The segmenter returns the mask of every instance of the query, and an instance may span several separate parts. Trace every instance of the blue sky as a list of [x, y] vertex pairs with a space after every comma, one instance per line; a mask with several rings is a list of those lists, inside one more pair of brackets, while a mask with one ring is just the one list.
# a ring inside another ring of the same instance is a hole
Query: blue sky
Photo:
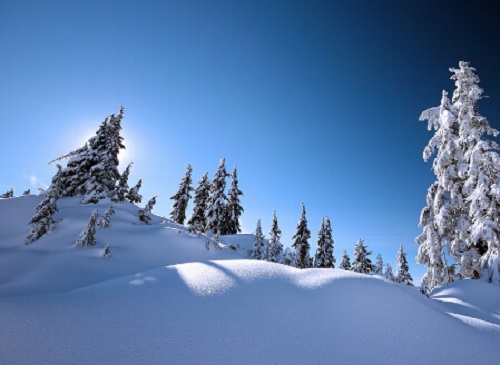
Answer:
[[46, 162], [84, 144], [107, 115], [118, 112], [121, 103], [127, 108], [123, 125], [126, 148], [120, 167], [133, 160], [131, 183], [143, 177], [143, 198], [159, 195], [155, 213], [168, 216], [172, 197], [188, 163], [193, 164], [195, 182], [207, 170], [212, 177], [222, 156], [226, 157], [228, 171], [237, 163], [245, 211], [241, 221], [246, 232], [252, 232], [259, 217], [268, 233], [275, 208], [284, 234], [282, 242], [289, 246], [304, 201], [314, 246], [322, 215], [331, 217], [337, 260], [345, 248], [351, 256], [358, 237], [392, 265], [400, 243], [404, 245], [414, 277], [419, 279], [425, 268], [415, 264], [417, 225], [428, 187], [434, 179], [429, 164], [422, 162], [422, 152], [431, 135], [417, 118], [423, 110], [439, 104], [442, 89], [454, 90], [448, 69], [464, 59], [476, 67], [488, 97], [478, 106], [493, 126], [500, 128], [500, 84], [498, 68], [500, 27], [498, 2], [490, 1], [405, 1], [100, 1], [72, 2], [60, 1], [4, 1], [0, 5], [0, 117], [2, 128], [0, 191], [13, 187], [17, 193], [49, 183], [56, 168]]

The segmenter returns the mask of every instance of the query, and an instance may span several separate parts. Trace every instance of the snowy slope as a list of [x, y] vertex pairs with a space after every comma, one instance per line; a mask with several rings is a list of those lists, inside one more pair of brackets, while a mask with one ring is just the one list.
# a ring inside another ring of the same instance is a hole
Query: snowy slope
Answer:
[[[26, 222], [37, 202], [37, 196], [0, 201], [0, 364], [317, 364], [497, 364], [500, 353], [500, 288], [482, 282], [466, 280], [435, 290], [431, 299], [421, 295], [416, 288], [398, 285], [376, 276], [369, 276], [336, 269], [314, 269], [300, 270], [277, 264], [244, 259], [245, 250], [205, 250], [204, 239], [192, 236], [181, 227], [157, 217], [151, 226], [137, 224], [134, 205], [119, 205], [111, 227], [97, 231], [98, 248], [74, 248], [74, 241], [95, 206], [81, 206], [73, 199], [61, 200], [56, 229], [51, 235], [28, 246], [21, 244], [27, 231]], [[228, 244], [238, 241], [245, 247], [251, 242], [251, 236], [235, 236], [227, 237]], [[113, 258], [99, 256], [106, 242], [111, 244]], [[108, 203], [96, 206], [103, 213]]]

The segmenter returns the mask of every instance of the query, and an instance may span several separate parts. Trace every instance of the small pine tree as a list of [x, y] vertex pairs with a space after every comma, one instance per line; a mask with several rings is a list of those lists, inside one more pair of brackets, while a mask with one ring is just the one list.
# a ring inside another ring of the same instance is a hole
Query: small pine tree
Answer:
[[137, 204], [141, 203], [142, 199], [142, 195], [139, 194], [139, 191], [142, 185], [142, 179], [140, 179], [136, 185], [130, 189], [127, 195], [127, 199], [132, 203]]
[[288, 246], [284, 252], [283, 257], [281, 263], [284, 265], [296, 267], [295, 260], [296, 262], [296, 255], [294, 251], [290, 248]]
[[128, 178], [129, 178], [130, 171], [132, 164], [132, 162], [129, 164], [121, 175], [117, 186], [115, 190], [115, 196], [111, 199], [116, 202], [122, 203], [126, 201], [127, 195], [129, 192]]
[[392, 281], [396, 280], [395, 279], [393, 273], [392, 268], [390, 264], [386, 263], [385, 265], [386, 267], [384, 275], [386, 278], [391, 280]]
[[351, 270], [351, 264], [350, 259], [348, 255], [344, 249], [343, 258], [343, 259], [339, 267], [344, 270]]
[[169, 199], [174, 200], [173, 208], [170, 214], [170, 218], [177, 223], [183, 225], [186, 218], [186, 211], [189, 200], [191, 197], [190, 192], [194, 190], [191, 186], [192, 182], [191, 173], [192, 175], [192, 167], [188, 164], [186, 173], [184, 178], [182, 178], [179, 187], [178, 192], [173, 196]]
[[205, 233], [206, 222], [205, 212], [209, 196], [210, 186], [210, 182], [208, 179], [208, 173], [205, 173], [199, 182], [194, 194], [194, 206], [193, 213], [191, 217], [188, 222], [188, 225], [192, 226], [195, 232]]
[[293, 237], [294, 241], [292, 247], [295, 248], [296, 254], [296, 268], [305, 268], [310, 267], [310, 262], [311, 262], [309, 254], [310, 244], [309, 246], [308, 240], [311, 236], [310, 231], [307, 227], [306, 211], [303, 203], [302, 206], [302, 214], [297, 224], [296, 233]]
[[115, 214], [115, 212], [113, 206], [114, 205], [110, 205], [104, 213], [100, 218], [97, 223], [97, 226], [101, 228], [105, 228], [109, 227], [110, 223], [110, 220], [111, 216]]
[[76, 244], [77, 247], [95, 246], [96, 242], [95, 233], [98, 213], [97, 209], [94, 209], [88, 221], [87, 226], [80, 234], [77, 239]]
[[10, 190], [5, 193], [1, 195], [0, 194], [0, 198], [5, 198], [3, 199], [12, 198], [14, 197], [14, 193], [12, 187]]
[[372, 273], [374, 270], [374, 266], [368, 256], [371, 255], [371, 251], [367, 251], [367, 246], [364, 245], [364, 240], [359, 239], [357, 244], [355, 248], [354, 260], [352, 266], [352, 271], [360, 273]]
[[396, 258], [396, 262], [397, 270], [394, 280], [399, 283], [407, 285], [413, 285], [413, 280], [409, 272], [409, 268], [405, 253], [403, 251], [403, 247], [401, 244]]
[[257, 223], [255, 234], [253, 247], [253, 251], [250, 257], [254, 259], [256, 259], [260, 260], [265, 259], [265, 251], [264, 253], [265, 239], [263, 233], [262, 234], [261, 220], [259, 219]]
[[239, 196], [243, 195], [242, 191], [238, 187], [237, 169], [235, 163], [232, 174], [231, 186], [228, 191], [228, 200], [226, 208], [226, 215], [227, 213], [226, 222], [226, 234], [236, 234], [241, 232], [239, 218], [244, 210], [240, 204]]
[[108, 258], [112, 257], [111, 250], [109, 244], [107, 244], [104, 249], [103, 252], [103, 257], [108, 257]]
[[30, 194], [30, 189], [28, 189], [23, 192], [23, 196], [29, 196]]
[[210, 195], [208, 200], [205, 214], [207, 225], [205, 231], [221, 235], [225, 234], [225, 228], [227, 227], [226, 220], [227, 216], [226, 211], [226, 204], [227, 198], [225, 194], [226, 181], [225, 180], [228, 175], [225, 168], [225, 158], [221, 158], [219, 166], [211, 183], [210, 191]]
[[144, 209], [139, 209], [139, 220], [146, 223], [147, 224], [149, 224], [150, 220], [151, 220], [150, 213], [156, 203], [156, 197], [154, 197], [150, 199]]
[[380, 253], [378, 253], [376, 258], [376, 262], [374, 268], [374, 273], [377, 274], [382, 275], [383, 273], [384, 264], [383, 261], [382, 257]]
[[283, 246], [280, 241], [281, 233], [282, 233], [278, 225], [278, 219], [277, 221], [276, 211], [274, 211], [274, 215], [271, 230], [269, 234], [269, 238], [267, 246], [267, 261], [278, 262], [279, 257], [283, 251]]

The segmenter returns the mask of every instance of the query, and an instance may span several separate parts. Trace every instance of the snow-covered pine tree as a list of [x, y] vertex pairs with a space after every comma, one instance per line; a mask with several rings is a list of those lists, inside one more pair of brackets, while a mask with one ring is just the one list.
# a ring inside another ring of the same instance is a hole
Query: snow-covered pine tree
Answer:
[[227, 221], [226, 234], [236, 234], [241, 232], [239, 218], [244, 210], [240, 204], [240, 200], [239, 196], [243, 195], [242, 191], [238, 187], [237, 169], [235, 164], [233, 168], [231, 184], [231, 186], [228, 191], [228, 199], [226, 207]]
[[139, 191], [142, 185], [142, 179], [140, 179], [136, 185], [130, 189], [126, 197], [130, 202], [134, 204], [138, 204], [141, 203], [142, 199], [142, 195], [139, 194]]
[[296, 229], [296, 234], [293, 236], [294, 242], [291, 247], [295, 248], [296, 256], [296, 268], [306, 268], [310, 266], [310, 262], [311, 260], [309, 254], [310, 244], [309, 246], [308, 240], [311, 236], [310, 231], [307, 226], [306, 212], [304, 204], [302, 202], [302, 212], [301, 217], [298, 222]]
[[279, 257], [283, 251], [283, 246], [280, 241], [281, 235], [281, 231], [279, 227], [277, 218], [275, 210], [274, 212], [272, 226], [269, 234], [267, 254], [267, 260], [273, 262], [278, 262]]
[[151, 220], [150, 213], [156, 203], [156, 197], [152, 197], [154, 198], [151, 198], [143, 209], [139, 209], [138, 213], [139, 215], [139, 220], [146, 223], [147, 224], [149, 224], [150, 220]]
[[30, 189], [28, 189], [23, 192], [23, 196], [29, 196], [30, 194]]
[[89, 171], [92, 165], [90, 149], [87, 141], [84, 146], [76, 150], [72, 151], [66, 155], [58, 158], [51, 162], [69, 158], [65, 168], [63, 169], [61, 179], [61, 197], [73, 197], [73, 196], [85, 194], [85, 188], [86, 182], [90, 179], [90, 175]]
[[287, 247], [284, 252], [283, 257], [281, 263], [284, 265], [291, 266], [295, 267], [296, 265], [295, 263], [296, 259], [296, 255], [294, 251], [291, 248]]
[[343, 258], [341, 263], [339, 266], [341, 269], [346, 270], [350, 270], [352, 269], [351, 266], [350, 258], [349, 257], [345, 250], [344, 249]]
[[115, 214], [115, 212], [113, 206], [114, 205], [109, 205], [109, 206], [103, 214], [99, 219], [97, 223], [97, 226], [101, 228], [106, 228], [110, 226], [110, 220], [111, 216]]
[[29, 222], [30, 226], [30, 232], [26, 239], [25, 244], [30, 244], [49, 232], [53, 229], [53, 216], [58, 210], [56, 202], [58, 198], [58, 190], [55, 185], [51, 185], [47, 190], [43, 199], [36, 208], [36, 212]]
[[257, 225], [254, 238], [253, 249], [252, 253], [250, 257], [251, 258], [261, 260], [265, 259], [266, 253], [264, 252], [265, 244], [265, 238], [262, 232], [261, 222], [260, 218], [257, 223]]
[[169, 199], [174, 200], [173, 208], [170, 214], [170, 218], [177, 223], [183, 225], [186, 218], [186, 211], [189, 200], [191, 196], [190, 192], [194, 190], [191, 185], [192, 184], [192, 180], [191, 176], [192, 172], [192, 166], [188, 164], [186, 174], [181, 180], [177, 193]]
[[392, 281], [396, 280], [395, 279], [393, 273], [392, 268], [390, 264], [386, 263], [385, 265], [386, 269], [385, 268], [384, 276]]
[[85, 185], [85, 194], [82, 200], [82, 204], [96, 203], [101, 199], [114, 196], [116, 183], [120, 177], [118, 170], [119, 161], [118, 156], [120, 149], [124, 149], [123, 139], [120, 135], [121, 125], [121, 121], [123, 118], [124, 110], [123, 105], [117, 117], [113, 114], [105, 119], [94, 137], [89, 140], [90, 151], [90, 158], [92, 165], [89, 170], [90, 176]]
[[115, 190], [115, 194], [113, 198], [112, 197], [112, 201], [116, 202], [121, 203], [125, 202], [128, 194], [129, 193], [129, 189], [128, 180], [132, 163], [133, 162], [129, 163], [129, 164], [121, 175], [117, 186]]
[[76, 246], [78, 247], [95, 246], [96, 242], [95, 233], [98, 214], [98, 210], [94, 209], [92, 212], [87, 224], [87, 226], [79, 235], [76, 242]]
[[324, 216], [321, 221], [320, 228], [319, 232], [318, 230], [318, 235], [317, 248], [314, 261], [314, 266], [319, 268], [324, 267], [324, 260], [325, 252], [324, 254], [325, 238], [326, 234], [325, 233], [325, 227]]
[[205, 214], [207, 224], [206, 228], [206, 232], [210, 232], [221, 235], [226, 234], [225, 229], [226, 225], [225, 218], [227, 217], [226, 213], [226, 203], [227, 199], [225, 193], [226, 182], [225, 180], [228, 175], [225, 168], [225, 159], [223, 157], [211, 183], [210, 191], [210, 195], [208, 200]]
[[377, 274], [382, 275], [383, 273], [384, 264], [383, 261], [382, 257], [380, 253], [378, 253], [376, 258], [376, 262], [374, 266], [374, 273]]
[[107, 244], [104, 249], [103, 252], [103, 257], [108, 257], [106, 258], [112, 257], [111, 250], [109, 244]]
[[194, 194], [194, 204], [193, 213], [191, 217], [188, 222], [188, 225], [192, 226], [196, 232], [205, 233], [206, 221], [205, 213], [207, 204], [209, 197], [210, 187], [211, 183], [208, 179], [208, 173], [205, 173], [199, 182]]
[[352, 271], [360, 273], [372, 273], [374, 270], [374, 266], [371, 261], [369, 257], [372, 252], [367, 250], [367, 246], [364, 245], [364, 240], [359, 239], [355, 247], [354, 258], [352, 265]]
[[402, 284], [409, 285], [413, 285], [413, 280], [409, 272], [409, 268], [405, 253], [403, 251], [403, 247], [401, 244], [398, 253], [396, 257], [396, 263], [397, 271], [394, 277], [394, 281]]
[[10, 190], [5, 193], [1, 195], [0, 194], [0, 198], [5, 198], [3, 199], [12, 198], [14, 197], [14, 193], [12, 187]]
[[318, 247], [316, 252], [314, 266], [320, 268], [334, 268], [334, 264], [336, 261], [333, 255], [333, 242], [331, 225], [330, 221], [328, 217], [322, 218], [320, 231], [318, 233]]

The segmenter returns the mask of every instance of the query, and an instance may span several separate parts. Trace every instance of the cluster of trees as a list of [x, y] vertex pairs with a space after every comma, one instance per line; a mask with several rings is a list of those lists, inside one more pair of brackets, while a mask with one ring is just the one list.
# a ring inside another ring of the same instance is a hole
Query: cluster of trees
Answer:
[[[280, 241], [281, 233], [275, 211], [272, 226], [267, 240], [262, 231], [261, 220], [258, 220], [254, 239], [253, 249], [250, 258], [280, 263], [299, 268], [335, 268], [334, 243], [330, 219], [326, 217], [322, 218], [317, 241], [317, 248], [314, 258], [309, 255], [310, 245], [308, 241], [312, 236], [307, 226], [306, 209], [302, 203], [302, 213], [297, 225], [292, 246], [295, 250], [288, 248], [283, 251], [283, 246]], [[382, 275], [398, 283], [409, 285], [414, 285], [409, 270], [408, 262], [401, 244], [396, 259], [397, 270], [395, 276], [390, 265], [384, 263], [380, 254], [377, 255], [377, 260], [374, 265], [370, 258], [372, 252], [368, 251], [364, 241], [360, 239], [355, 246], [353, 263], [345, 251], [340, 265], [341, 269], [362, 273]]]
[[[216, 243], [220, 235], [235, 234], [241, 232], [240, 224], [239, 220], [244, 210], [241, 205], [240, 198], [243, 194], [238, 185], [237, 168], [234, 164], [232, 174], [227, 174], [225, 166], [225, 158], [222, 158], [213, 178], [210, 182], [208, 178], [208, 173], [204, 173], [199, 182], [195, 190], [192, 186], [192, 166], [188, 165], [185, 176], [181, 179], [177, 193], [170, 198], [174, 201], [172, 210], [170, 213], [170, 218], [180, 225], [184, 224], [186, 217], [186, 211], [191, 195], [191, 191], [194, 191], [194, 206], [192, 214], [187, 223], [190, 227], [191, 231], [199, 233], [204, 233], [213, 236]], [[231, 184], [226, 194], [226, 178], [231, 176]]]
[[430, 290], [438, 285], [462, 278], [483, 278], [489, 282], [500, 283], [499, 237], [500, 229], [499, 213], [500, 195], [500, 170], [499, 145], [488, 136], [498, 136], [498, 131], [492, 128], [486, 118], [480, 115], [477, 104], [483, 97], [483, 90], [478, 86], [479, 78], [468, 62], [461, 61], [458, 68], [451, 68], [452, 78], [455, 82], [455, 88], [451, 100], [446, 91], [442, 92], [441, 104], [422, 113], [420, 120], [428, 122], [428, 129], [435, 131], [423, 153], [423, 157], [426, 162], [435, 154], [432, 167], [437, 180], [429, 187], [427, 195], [427, 204], [422, 211], [419, 224], [423, 232], [415, 239], [419, 245], [417, 262], [429, 266], [420, 285]]

